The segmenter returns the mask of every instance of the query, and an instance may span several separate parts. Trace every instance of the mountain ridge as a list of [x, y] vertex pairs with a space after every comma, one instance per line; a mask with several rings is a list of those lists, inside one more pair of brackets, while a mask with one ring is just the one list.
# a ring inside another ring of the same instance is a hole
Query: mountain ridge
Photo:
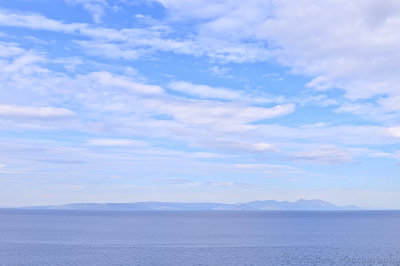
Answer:
[[271, 210], [362, 210], [362, 208], [353, 205], [339, 206], [329, 202], [316, 199], [307, 200], [305, 199], [300, 199], [293, 202], [285, 201], [265, 200], [261, 200], [242, 203], [235, 203], [231, 204], [227, 203], [199, 202], [158, 202], [154, 201], [144, 202], [118, 203], [76, 203], [60, 205], [35, 206], [23, 207], [25, 209], [47, 209], [80, 210], [149, 210], [239, 210], [258, 210], [262, 211]]

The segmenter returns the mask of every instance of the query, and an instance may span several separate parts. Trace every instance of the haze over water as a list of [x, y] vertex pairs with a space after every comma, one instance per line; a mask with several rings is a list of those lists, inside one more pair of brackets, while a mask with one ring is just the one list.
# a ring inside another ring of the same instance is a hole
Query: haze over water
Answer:
[[400, 265], [400, 211], [226, 211], [77, 211], [55, 210], [4, 210], [0, 210], [0, 265]]

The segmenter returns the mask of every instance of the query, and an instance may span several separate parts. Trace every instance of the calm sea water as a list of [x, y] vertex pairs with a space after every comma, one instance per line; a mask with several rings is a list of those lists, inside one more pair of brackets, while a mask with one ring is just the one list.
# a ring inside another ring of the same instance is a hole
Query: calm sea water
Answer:
[[142, 212], [122, 211], [76, 211], [42, 210], [0, 210], [0, 265], [400, 265], [400, 211], [357, 211], [335, 212], [271, 211], [267, 212], [227, 211], [218, 212], [196, 211], [146, 211]]

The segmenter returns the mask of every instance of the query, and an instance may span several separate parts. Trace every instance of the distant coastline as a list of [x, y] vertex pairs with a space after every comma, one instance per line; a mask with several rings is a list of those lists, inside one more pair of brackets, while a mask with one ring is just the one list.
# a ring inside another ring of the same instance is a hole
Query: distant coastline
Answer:
[[198, 203], [163, 202], [144, 202], [122, 203], [78, 203], [59, 205], [37, 206], [33, 206], [23, 207], [23, 209], [50, 209], [73, 210], [131, 210], [135, 211], [146, 210], [214, 210], [235, 210], [239, 211], [252, 210], [259, 211], [272, 210], [329, 210], [333, 211], [338, 210], [362, 210], [364, 209], [353, 205], [339, 206], [329, 202], [315, 199], [309, 200], [300, 199], [300, 200], [294, 202], [270, 200], [258, 201], [254, 201], [243, 203], [228, 204], [224, 203], [212, 203], [208, 202]]

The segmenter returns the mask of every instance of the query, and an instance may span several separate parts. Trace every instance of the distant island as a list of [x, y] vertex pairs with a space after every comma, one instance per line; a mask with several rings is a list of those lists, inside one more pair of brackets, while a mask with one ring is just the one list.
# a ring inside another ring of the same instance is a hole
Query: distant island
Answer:
[[311, 200], [300, 199], [300, 200], [294, 202], [270, 200], [260, 201], [255, 201], [244, 203], [229, 204], [221, 203], [191, 203], [169, 202], [145, 202], [123, 203], [78, 203], [61, 205], [43, 206], [36, 206], [24, 207], [24, 209], [51, 209], [74, 210], [130, 210], [134, 211], [159, 210], [220, 210], [258, 210], [262, 211], [267, 210], [362, 210], [361, 208], [352, 205], [342, 206], [337, 206], [329, 202], [315, 199]]

